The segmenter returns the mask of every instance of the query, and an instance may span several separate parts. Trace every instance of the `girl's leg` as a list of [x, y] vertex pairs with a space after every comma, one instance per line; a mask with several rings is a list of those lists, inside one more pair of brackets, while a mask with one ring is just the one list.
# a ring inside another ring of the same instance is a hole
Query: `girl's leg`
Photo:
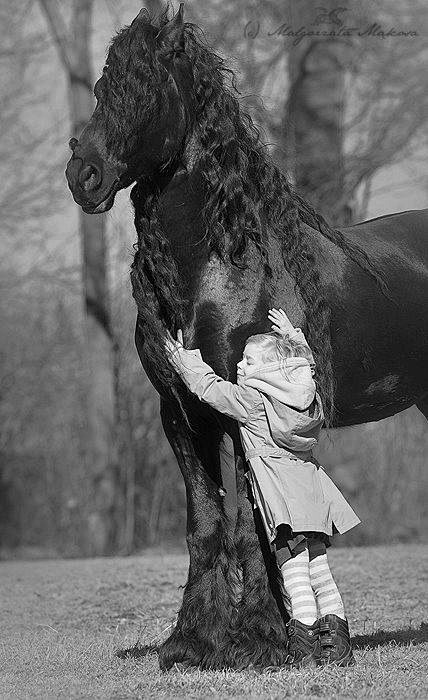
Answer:
[[343, 602], [332, 575], [327, 561], [326, 546], [320, 537], [308, 537], [309, 565], [311, 584], [315, 593], [320, 617], [319, 624], [320, 655], [318, 661], [320, 665], [334, 664], [340, 666], [348, 666], [356, 663], [353, 656], [348, 624], [345, 616]]
[[330, 614], [334, 614], [344, 620], [345, 616], [343, 601], [339, 591], [332, 575], [328, 562], [325, 543], [320, 539], [309, 537], [308, 542], [310, 583], [315, 595], [320, 617]]
[[293, 535], [290, 526], [285, 524], [277, 525], [276, 536], [273, 545], [277, 565], [281, 573], [285, 607], [290, 617], [310, 625], [316, 620], [317, 614], [315, 597], [310, 584], [309, 563], [307, 540], [304, 534]]
[[300, 550], [280, 567], [285, 590], [291, 610], [291, 618], [296, 619], [306, 625], [311, 625], [317, 620], [317, 609], [316, 600], [311, 585], [309, 570], [309, 553], [305, 543], [301, 543]]
[[291, 618], [287, 625], [289, 639], [287, 664], [288, 668], [300, 668], [304, 666], [315, 666], [320, 656], [319, 636], [316, 601], [310, 584], [309, 565], [309, 556], [305, 535], [298, 535], [292, 539], [289, 527], [279, 526], [274, 544], [277, 563], [282, 576], [286, 604]]

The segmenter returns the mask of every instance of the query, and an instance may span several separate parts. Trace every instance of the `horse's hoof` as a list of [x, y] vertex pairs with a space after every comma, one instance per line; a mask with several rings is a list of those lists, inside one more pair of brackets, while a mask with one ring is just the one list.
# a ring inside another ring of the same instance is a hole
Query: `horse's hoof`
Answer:
[[183, 637], [179, 628], [176, 627], [169, 638], [161, 645], [158, 651], [158, 658], [161, 671], [167, 671], [174, 670], [182, 673], [187, 669], [200, 666], [203, 655], [203, 649], [200, 643], [198, 648], [196, 643], [198, 640], [194, 639], [194, 645], [190, 646]]
[[283, 666], [271, 665], [264, 668], [261, 668], [260, 671], [261, 672], [269, 674], [274, 674], [282, 671], [286, 668]]
[[183, 674], [187, 674], [191, 673], [194, 669], [195, 668], [184, 662], [175, 662], [172, 667], [171, 666], [170, 672], [177, 672]]
[[271, 665], [267, 666], [250, 664], [248, 668], [258, 674], [275, 674], [285, 670], [288, 668], [284, 665]]

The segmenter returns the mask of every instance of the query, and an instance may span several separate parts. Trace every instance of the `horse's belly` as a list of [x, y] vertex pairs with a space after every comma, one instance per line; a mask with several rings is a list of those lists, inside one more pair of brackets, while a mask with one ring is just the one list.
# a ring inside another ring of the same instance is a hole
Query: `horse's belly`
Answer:
[[[428, 363], [412, 362], [410, 357], [403, 356], [400, 364], [400, 357], [395, 357], [395, 362], [391, 364], [389, 368], [376, 374], [376, 357], [372, 371], [367, 375], [360, 365], [352, 370], [352, 364], [349, 365], [349, 370], [338, 379], [335, 404], [337, 409], [337, 422], [338, 426], [350, 425], [380, 420], [386, 418], [411, 406], [428, 393]], [[380, 370], [385, 361], [383, 356], [378, 364]]]

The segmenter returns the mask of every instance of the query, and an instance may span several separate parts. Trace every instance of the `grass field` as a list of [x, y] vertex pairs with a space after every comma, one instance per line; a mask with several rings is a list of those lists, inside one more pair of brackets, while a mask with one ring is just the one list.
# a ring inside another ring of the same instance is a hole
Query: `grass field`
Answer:
[[140, 643], [147, 643], [159, 634], [162, 639], [168, 634], [164, 630], [173, 620], [180, 603], [182, 591], [177, 587], [185, 582], [188, 558], [184, 555], [148, 554], [139, 557], [85, 560], [55, 560], [31, 562], [9, 561], [0, 563], [1, 595], [1, 633], [0, 698], [195, 698], [218, 697], [289, 698], [312, 697], [345, 698], [428, 698], [428, 547], [419, 545], [329, 550], [332, 567], [344, 595], [356, 649], [357, 666], [348, 670], [332, 669], [284, 672], [272, 675], [249, 672], [159, 672], [156, 653], [140, 659], [120, 660], [115, 651]]

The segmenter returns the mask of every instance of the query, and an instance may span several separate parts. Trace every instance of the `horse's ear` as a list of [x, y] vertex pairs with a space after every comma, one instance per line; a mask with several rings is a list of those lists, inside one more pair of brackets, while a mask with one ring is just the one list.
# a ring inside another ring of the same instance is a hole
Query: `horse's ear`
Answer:
[[180, 52], [185, 50], [184, 27], [183, 17], [184, 3], [181, 1], [177, 14], [166, 24], [162, 27], [156, 36], [156, 42], [160, 48], [168, 48], [176, 52]]
[[147, 9], [143, 7], [135, 18], [132, 23], [140, 21], [140, 20], [146, 22], [150, 23], [151, 20], [150, 15]]

